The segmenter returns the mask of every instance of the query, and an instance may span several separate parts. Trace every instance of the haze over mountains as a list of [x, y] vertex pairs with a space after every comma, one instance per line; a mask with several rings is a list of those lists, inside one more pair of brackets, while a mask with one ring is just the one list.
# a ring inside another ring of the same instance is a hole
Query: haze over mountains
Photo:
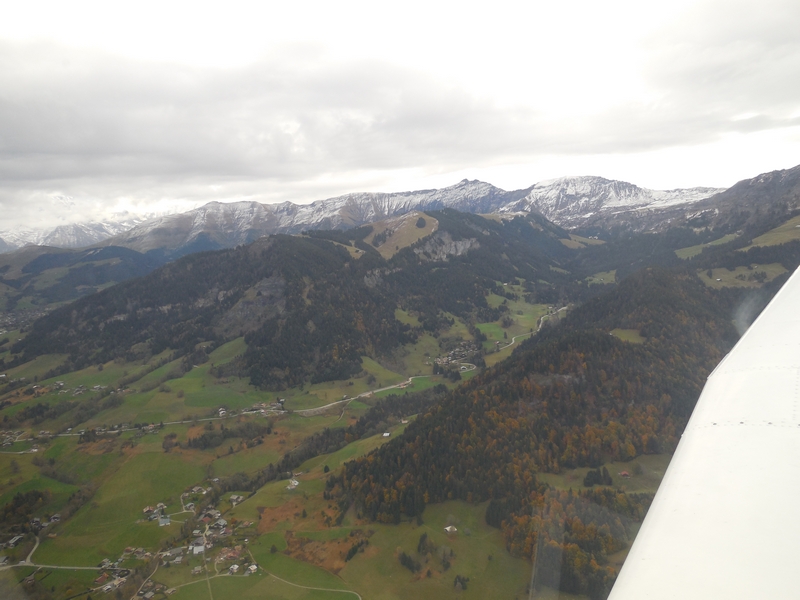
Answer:
[[727, 190], [703, 187], [669, 190], [650, 190], [630, 183], [590, 176], [560, 178], [535, 184], [527, 189], [506, 191], [485, 182], [465, 179], [455, 185], [439, 189], [392, 193], [354, 193], [302, 205], [290, 203], [266, 204], [255, 202], [212, 202], [191, 211], [139, 221], [132, 219], [102, 223], [93, 222], [61, 226], [52, 230], [0, 231], [0, 252], [8, 252], [28, 244], [44, 245], [62, 248], [77, 248], [95, 245], [124, 247], [141, 252], [160, 250], [172, 258], [193, 252], [230, 247], [251, 242], [264, 235], [280, 233], [295, 234], [306, 230], [351, 228], [408, 212], [452, 208], [466, 213], [511, 215], [538, 212], [561, 227], [591, 231], [629, 230], [634, 232], [659, 231], [680, 224], [703, 227], [713, 223], [740, 227], [770, 210], [789, 211], [800, 205], [800, 166], [792, 169], [767, 173], [738, 183]]
[[137, 218], [127, 217], [114, 221], [97, 222], [93, 221], [58, 226], [50, 229], [37, 229], [7, 230], [0, 231], [0, 252], [12, 251], [27, 245], [49, 246], [60, 248], [79, 248], [92, 245], [128, 230], [147, 220], [143, 217]]
[[596, 177], [565, 177], [536, 184], [527, 189], [506, 191], [485, 182], [467, 179], [447, 188], [394, 193], [354, 193], [302, 205], [287, 202], [279, 204], [263, 204], [256, 202], [209, 203], [191, 211], [137, 222], [131, 219], [119, 222], [87, 223], [60, 226], [51, 230], [0, 231], [0, 251], [9, 251], [27, 244], [45, 245], [64, 248], [82, 247], [103, 242], [143, 251], [164, 248], [171, 250], [187, 247], [226, 247], [249, 242], [269, 233], [296, 233], [310, 229], [348, 228], [416, 210], [435, 210], [446, 208], [477, 214], [496, 213], [539, 212], [558, 224], [573, 227], [601, 214], [660, 208], [691, 203], [722, 191], [716, 188], [698, 188], [664, 191], [649, 190], [629, 183]]

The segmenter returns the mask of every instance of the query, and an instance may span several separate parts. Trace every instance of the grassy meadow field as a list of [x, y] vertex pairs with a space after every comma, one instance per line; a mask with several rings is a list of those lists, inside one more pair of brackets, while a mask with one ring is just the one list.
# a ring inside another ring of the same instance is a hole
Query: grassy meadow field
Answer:
[[[133, 548], [154, 554], [188, 542], [184, 524], [207, 531], [195, 510], [183, 510], [188, 501], [202, 504], [217, 480], [238, 473], [252, 478], [317, 432], [351, 426], [383, 397], [425, 390], [442, 383], [451, 388], [480, 372], [477, 368], [459, 372], [460, 382], [433, 373], [433, 362], [461, 343], [472, 343], [469, 325], [451, 315], [452, 325], [435, 336], [422, 331], [415, 342], [384, 358], [362, 357], [362, 372], [347, 380], [310, 384], [275, 392], [255, 389], [246, 377], [215, 375], [217, 367], [238, 359], [248, 348], [241, 336], [208, 352], [208, 360], [187, 369], [169, 350], [142, 360], [114, 361], [55, 376], [51, 373], [66, 357], [48, 354], [6, 372], [7, 379], [25, 378], [24, 385], [1, 395], [0, 419], [12, 425], [33, 406], [43, 406], [41, 416], [27, 424], [0, 453], [0, 507], [23, 493], [48, 490], [47, 498], [35, 510], [44, 520], [61, 512], [66, 517], [45, 529], [31, 558], [34, 564], [89, 568], [85, 570], [21, 567], [2, 572], [7, 582], [19, 582], [35, 572], [32, 588], [46, 585], [56, 597], [85, 599], [102, 594], [102, 585], [95, 583], [101, 561], [121, 559], [120, 568], [143, 568], [146, 561], [131, 554]], [[454, 576], [470, 577], [467, 588], [458, 594], [463, 598], [526, 597], [531, 564], [509, 556], [499, 531], [484, 524], [485, 505], [456, 502], [427, 506], [422, 524], [407, 522], [391, 525], [361, 521], [351, 510], [337, 526], [335, 507], [324, 497], [325, 481], [348, 461], [367, 454], [400, 436], [416, 415], [405, 415], [403, 422], [388, 424], [386, 430], [307, 460], [291, 475], [298, 485], [288, 490], [286, 478], [267, 482], [253, 491], [229, 490], [215, 498], [215, 505], [229, 525], [230, 534], [203, 555], [184, 554], [180, 565], [162, 557], [151, 579], [156, 600], [171, 598], [327, 598], [436, 598], [453, 593]], [[487, 366], [495, 364], [536, 331], [542, 319], [559, 318], [551, 306], [525, 303], [523, 282], [507, 282], [503, 289], [514, 297], [491, 295], [486, 299], [491, 307], [505, 306], [504, 320], [476, 325], [486, 339], [479, 347]], [[270, 425], [270, 431], [256, 442], [238, 437], [226, 437], [222, 443], [205, 448], [188, 446], [189, 440], [248, 424]], [[423, 569], [414, 574], [398, 562], [399, 552], [415, 553], [421, 534], [426, 533], [437, 550], [417, 557]], [[0, 551], [17, 562], [35, 548], [31, 535], [17, 548]], [[149, 519], [145, 509], [162, 503], [170, 521], [166, 526]], [[256, 574], [229, 573], [232, 564], [258, 564]], [[417, 315], [398, 309], [395, 316], [402, 322], [418, 328]], [[344, 560], [349, 549], [360, 540], [367, 540], [351, 560]], [[572, 596], [545, 589], [542, 598], [568, 598]], [[79, 419], [75, 407], [94, 406]], [[460, 531], [449, 536], [443, 528], [451, 523]], [[250, 412], [253, 406], [272, 407], [264, 413]], [[238, 493], [245, 498], [236, 505], [229, 499]], [[277, 409], [278, 398], [284, 399], [284, 410]], [[86, 439], [81, 433], [100, 432]]]

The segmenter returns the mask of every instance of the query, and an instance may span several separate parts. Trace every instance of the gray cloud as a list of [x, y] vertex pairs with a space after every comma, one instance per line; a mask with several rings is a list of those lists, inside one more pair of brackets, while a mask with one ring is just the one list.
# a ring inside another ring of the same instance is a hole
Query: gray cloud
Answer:
[[[635, 152], [710, 142], [729, 132], [747, 133], [798, 125], [800, 103], [800, 40], [792, 29], [800, 19], [800, 4], [777, 1], [755, 12], [750, 2], [734, 8], [730, 2], [708, 5], [655, 33], [648, 41], [642, 76], [650, 99], [629, 101], [589, 118], [555, 119], [530, 107], [500, 108], [491, 100], [422, 72], [369, 60], [334, 62], [313, 46], [294, 46], [237, 69], [202, 68], [139, 61], [41, 43], [0, 42], [0, 208], [9, 222], [43, 210], [51, 218], [67, 218], [71, 211], [89, 211], [111, 198], [136, 197], [144, 202], [167, 197], [199, 202], [219, 197], [250, 196], [260, 199], [315, 199], [327, 190], [312, 182], [328, 174], [364, 173], [434, 166], [442, 171], [535, 158], [545, 154], [576, 155]], [[74, 210], [59, 202], [42, 204], [42, 198], [57, 195], [73, 196]], [[609, 65], [609, 78], [617, 76], [614, 65]], [[542, 82], [540, 94], [547, 94], [547, 82]]]

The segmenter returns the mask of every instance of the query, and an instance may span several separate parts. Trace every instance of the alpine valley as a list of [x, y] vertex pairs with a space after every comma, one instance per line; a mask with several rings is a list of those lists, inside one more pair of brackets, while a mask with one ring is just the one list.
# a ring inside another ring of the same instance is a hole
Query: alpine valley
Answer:
[[[593, 598], [607, 597], [708, 375], [800, 262], [800, 167], [748, 179], [730, 188], [655, 191], [597, 177], [567, 177], [511, 192], [467, 179], [447, 189], [391, 194], [352, 194], [309, 204], [212, 203], [192, 211], [61, 241], [18, 248], [0, 255], [0, 527], [0, 597], [9, 598], [268, 598]], [[2, 235], [9, 247], [23, 242]]]

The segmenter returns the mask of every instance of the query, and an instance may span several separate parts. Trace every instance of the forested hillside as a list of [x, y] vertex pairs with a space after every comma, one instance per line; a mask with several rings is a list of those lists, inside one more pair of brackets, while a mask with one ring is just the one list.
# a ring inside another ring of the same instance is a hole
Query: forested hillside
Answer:
[[[142, 278], [123, 283], [53, 312], [35, 323], [26, 337], [13, 346], [13, 367], [48, 352], [69, 355], [62, 372], [115, 359], [145, 358], [169, 349], [192, 365], [204, 362], [206, 353], [225, 341], [244, 335], [248, 351], [226, 371], [249, 376], [254, 385], [276, 390], [304, 383], [346, 378], [360, 371], [361, 355], [380, 356], [412, 340], [422, 330], [435, 331], [448, 319], [446, 312], [471, 322], [498, 320], [500, 311], [487, 305], [486, 296], [494, 291], [506, 295], [499, 282], [525, 280], [527, 289], [536, 297], [568, 296], [573, 288], [580, 289], [564, 271], [550, 268], [570, 252], [557, 240], [566, 233], [537, 216], [501, 223], [451, 211], [432, 213], [440, 225], [435, 233], [402, 250], [388, 261], [362, 240], [368, 229], [323, 233], [305, 237], [273, 236], [236, 249], [194, 254], [167, 265]], [[417, 332], [395, 319], [394, 310], [399, 307], [418, 312], [421, 327]]]
[[[629, 541], [623, 517], [637, 519], [642, 517], [648, 500], [611, 493], [554, 494], [537, 482], [536, 474], [580, 466], [596, 467], [609, 460], [627, 460], [641, 454], [673, 451], [706, 376], [737, 338], [730, 321], [719, 309], [712, 294], [694, 276], [649, 268], [574, 311], [561, 326], [526, 342], [511, 358], [454, 391], [407, 429], [400, 440], [346, 466], [340, 493], [352, 498], [365, 518], [386, 522], [421, 514], [426, 504], [458, 499], [474, 502], [491, 500], [486, 515], [487, 523], [502, 527], [511, 553], [531, 558], [542, 534], [545, 548], [557, 544], [563, 554], [562, 589], [601, 596], [614, 574], [601, 566], [608, 555]], [[645, 342], [639, 344], [621, 341], [607, 332], [616, 328], [637, 330]], [[562, 536], [552, 537], [552, 519], [560, 523]], [[589, 532], [581, 525], [588, 517], [595, 526]], [[537, 525], [543, 517], [548, 524], [542, 529]]]
[[[150, 552], [188, 546], [206, 510], [219, 511], [229, 525], [206, 535], [215, 564], [242, 560], [230, 554], [246, 544], [262, 567], [302, 586], [294, 570], [314, 567], [330, 589], [342, 582], [366, 598], [386, 587], [388, 597], [438, 597], [454, 588], [469, 598], [527, 596], [531, 583], [601, 600], [612, 585], [707, 375], [737, 338], [733, 322], [744, 328], [800, 261], [797, 219], [729, 234], [680, 227], [654, 234], [566, 232], [538, 215], [485, 218], [446, 210], [344, 231], [318, 231], [265, 238], [247, 246], [190, 255], [134, 279], [61, 307], [23, 329], [9, 327], [0, 343], [0, 439], [9, 453], [0, 457], [0, 506], [21, 516], [7, 521], [1, 542], [23, 534], [24, 543], [5, 552], [15, 564], [29, 554], [39, 533], [35, 565], [94, 565], [139, 546]], [[5, 275], [29, 277], [28, 287], [85, 272], [73, 259], [45, 253], [6, 270]], [[202, 558], [189, 558], [154, 577], [165, 586], [191, 584]], [[130, 556], [121, 564], [137, 573], [124, 587], [133, 596], [153, 562]], [[67, 581], [36, 585], [42, 597], [70, 597], [80, 587]], [[142, 511], [160, 502], [175, 524], [162, 526]], [[120, 268], [110, 247], [92, 269]], [[58, 514], [62, 520], [36, 525]]]

